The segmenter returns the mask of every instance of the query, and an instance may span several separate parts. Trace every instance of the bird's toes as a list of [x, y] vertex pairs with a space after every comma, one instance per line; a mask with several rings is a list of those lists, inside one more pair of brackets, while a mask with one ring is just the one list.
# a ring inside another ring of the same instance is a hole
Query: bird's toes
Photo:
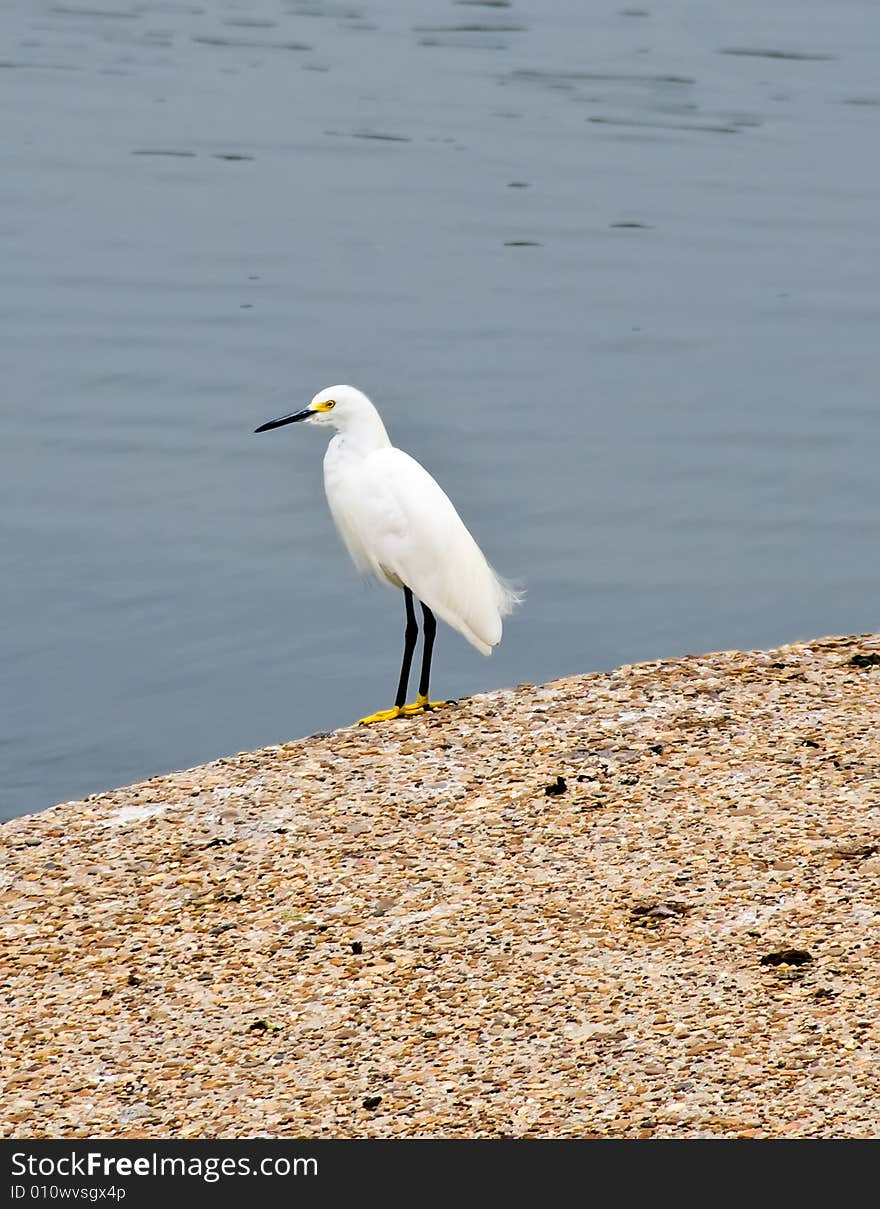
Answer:
[[356, 724], [360, 726], [365, 725], [369, 725], [392, 720], [403, 715], [404, 710], [396, 706], [395, 707], [377, 712], [359, 719]]
[[431, 712], [437, 709], [456, 704], [453, 700], [447, 701], [443, 700], [431, 701], [420, 696], [416, 702], [402, 707], [401, 713], [406, 716], [415, 716], [427, 712]]

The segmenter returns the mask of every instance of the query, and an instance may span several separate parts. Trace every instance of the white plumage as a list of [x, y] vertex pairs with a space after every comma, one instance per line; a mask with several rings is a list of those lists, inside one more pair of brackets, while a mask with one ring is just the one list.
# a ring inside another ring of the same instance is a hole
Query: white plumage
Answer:
[[[315, 425], [331, 426], [337, 430], [324, 455], [324, 480], [327, 499], [338, 532], [359, 571], [409, 591], [486, 656], [501, 639], [504, 618], [522, 597], [493, 570], [440, 485], [415, 459], [392, 445], [376, 408], [364, 393], [348, 385], [337, 385], [318, 392], [308, 408], [262, 426], [257, 432], [302, 420]], [[407, 655], [403, 662], [408, 676]]]

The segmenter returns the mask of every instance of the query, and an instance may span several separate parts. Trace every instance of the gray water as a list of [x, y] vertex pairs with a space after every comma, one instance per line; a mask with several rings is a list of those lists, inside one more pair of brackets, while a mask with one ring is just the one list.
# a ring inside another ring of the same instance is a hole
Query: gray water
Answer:
[[502, 573], [525, 581], [530, 595], [489, 661], [441, 626], [433, 689], [446, 696], [609, 667], [620, 662], [877, 628], [880, 596], [877, 509], [878, 231], [880, 227], [880, 19], [875, 0], [740, 0], [736, 3], [394, 0], [0, 0], [3, 441], [0, 480], [3, 586], [0, 814], [11, 815], [220, 755], [335, 727], [391, 702], [404, 620], [399, 593], [362, 586], [334, 534], [321, 489], [324, 434], [295, 427], [257, 437], [251, 429], [338, 381], [362, 386], [378, 403], [393, 439], [429, 466]]

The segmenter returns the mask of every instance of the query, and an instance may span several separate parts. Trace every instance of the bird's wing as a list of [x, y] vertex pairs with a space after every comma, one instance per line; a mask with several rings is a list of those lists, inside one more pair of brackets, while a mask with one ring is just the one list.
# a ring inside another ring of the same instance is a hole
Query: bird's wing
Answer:
[[409, 587], [416, 596], [485, 655], [501, 640], [502, 618], [516, 603], [516, 596], [491, 568], [446, 494], [428, 472], [409, 455], [393, 447], [372, 452], [361, 464], [358, 487], [361, 506], [358, 528], [361, 547], [369, 551], [376, 572]]

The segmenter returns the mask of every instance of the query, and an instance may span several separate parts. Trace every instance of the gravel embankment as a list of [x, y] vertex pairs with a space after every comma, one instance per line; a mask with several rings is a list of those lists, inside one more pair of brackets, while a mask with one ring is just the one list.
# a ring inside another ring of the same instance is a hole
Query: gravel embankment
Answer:
[[333, 733], [238, 756], [72, 803], [0, 826], [3, 1031], [0, 1130], [4, 1136], [876, 1136], [880, 1131], [880, 634], [658, 662], [480, 696], [428, 717]]

